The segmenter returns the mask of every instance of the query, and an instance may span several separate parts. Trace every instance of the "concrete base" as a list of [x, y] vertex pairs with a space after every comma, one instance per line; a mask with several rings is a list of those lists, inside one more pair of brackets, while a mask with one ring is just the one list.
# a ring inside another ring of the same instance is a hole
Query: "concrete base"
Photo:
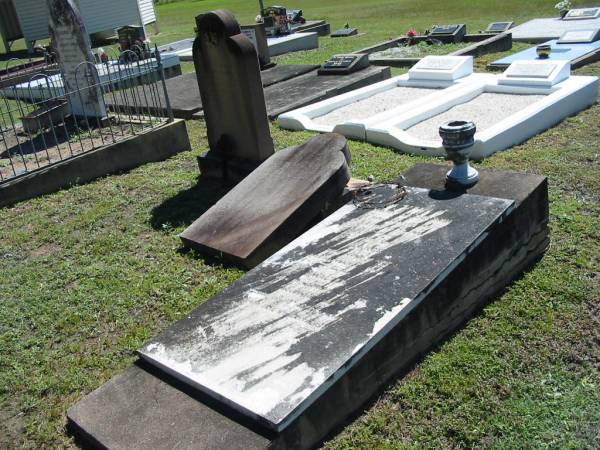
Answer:
[[[75, 433], [87, 443], [98, 448], [124, 449], [133, 448], [157, 449], [175, 447], [206, 449], [242, 449], [313, 448], [346, 423], [389, 383], [405, 371], [428, 350], [441, 342], [458, 328], [516, 277], [540, 258], [549, 243], [547, 181], [542, 176], [481, 170], [481, 181], [468, 193], [514, 200], [516, 206], [505, 219], [491, 228], [484, 240], [459, 263], [443, 281], [430, 291], [420, 303], [357, 363], [332, 385], [303, 414], [280, 433], [270, 432], [251, 422], [231, 409], [141, 362], [137, 363], [83, 399], [68, 411], [69, 423]], [[433, 190], [430, 194], [433, 198], [442, 199], [459, 195], [442, 189], [448, 166], [417, 165], [404, 174], [403, 183]]]
[[7, 206], [27, 199], [57, 191], [75, 184], [82, 184], [103, 176], [132, 169], [146, 163], [163, 160], [177, 153], [191, 149], [186, 126], [184, 120], [176, 120], [157, 128], [129, 138], [112, 145], [108, 145], [43, 168], [8, 181], [0, 185], [0, 207]]

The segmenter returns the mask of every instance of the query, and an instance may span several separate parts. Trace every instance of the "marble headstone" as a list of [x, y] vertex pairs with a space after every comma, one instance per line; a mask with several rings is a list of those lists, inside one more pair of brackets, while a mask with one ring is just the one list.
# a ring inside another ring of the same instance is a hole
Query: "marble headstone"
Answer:
[[234, 16], [227, 11], [218, 10], [199, 15], [196, 19], [198, 33], [193, 46], [194, 61], [207, 129], [210, 151], [199, 159], [200, 168], [203, 175], [234, 179], [241, 179], [274, 153], [273, 143], [270, 133], [257, 53], [250, 39], [242, 33], [239, 25]]
[[102, 119], [106, 117], [107, 113], [100, 85], [100, 80], [95, 65], [96, 61], [92, 53], [90, 40], [79, 11], [73, 0], [47, 0], [49, 15], [49, 31], [64, 82], [65, 91], [67, 92], [72, 113], [77, 116], [84, 116]]

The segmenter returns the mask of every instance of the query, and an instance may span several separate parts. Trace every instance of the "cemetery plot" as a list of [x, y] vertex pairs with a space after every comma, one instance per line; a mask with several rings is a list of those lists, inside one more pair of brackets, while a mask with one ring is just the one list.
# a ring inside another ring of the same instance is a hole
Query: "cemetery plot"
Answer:
[[558, 18], [541, 18], [531, 20], [515, 27], [510, 30], [513, 40], [526, 42], [539, 43], [554, 39], [559, 39], [565, 33], [569, 31], [575, 31], [596, 29], [600, 29], [600, 18], [596, 18], [581, 20], [562, 20]]
[[278, 122], [281, 127], [295, 130], [304, 129], [323, 132], [334, 131], [349, 137], [360, 139], [366, 139], [365, 129], [372, 124], [377, 124], [394, 117], [410, 113], [415, 108], [427, 103], [459, 85], [478, 83], [482, 76], [472, 74], [472, 57], [438, 57], [430, 56], [425, 58], [405, 75], [400, 76], [360, 89], [281, 115]]
[[[550, 52], [549, 57], [543, 60], [549, 61], [566, 61], [570, 62], [572, 68], [580, 67], [599, 58], [600, 50], [599, 30], [581, 30], [579, 31], [568, 31], [558, 40], [552, 40], [542, 43], [550, 46]], [[498, 68], [502, 69], [507, 67], [515, 61], [542, 60], [538, 55], [535, 46], [530, 48], [509, 56], [500, 59], [493, 62], [489, 65], [492, 68]]]
[[477, 127], [474, 149], [471, 158], [481, 159], [517, 144], [552, 126], [568, 116], [585, 108], [594, 102], [597, 96], [598, 78], [592, 77], [568, 76], [568, 65], [555, 63], [545, 63], [529, 62], [515, 63], [501, 76], [490, 78], [480, 86], [469, 87], [441, 96], [429, 105], [408, 115], [368, 127], [366, 131], [366, 141], [389, 146], [408, 153], [441, 156], [445, 154], [437, 130], [441, 124], [450, 120], [462, 119], [473, 121]]
[[[348, 204], [287, 246], [142, 348], [139, 353], [147, 361], [268, 428], [281, 431], [322, 395], [338, 379], [362, 358], [439, 284], [468, 251], [472, 251], [485, 236], [485, 232], [510, 210], [513, 201], [466, 195], [442, 201], [432, 200], [427, 189], [407, 188], [406, 197], [396, 202], [397, 185], [379, 187], [377, 194], [387, 206], [371, 209]], [[463, 211], [479, 211], [466, 220]]]

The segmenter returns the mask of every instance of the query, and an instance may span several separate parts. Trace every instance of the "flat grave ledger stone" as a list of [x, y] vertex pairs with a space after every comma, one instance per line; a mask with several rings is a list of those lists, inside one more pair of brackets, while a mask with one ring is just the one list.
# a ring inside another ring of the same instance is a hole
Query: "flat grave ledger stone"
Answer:
[[554, 39], [559, 39], [566, 31], [575, 31], [595, 29], [600, 28], [600, 17], [583, 20], [562, 20], [559, 18], [542, 18], [534, 19], [519, 25], [510, 30], [512, 35], [513, 41], [518, 41], [536, 43], [540, 43]]
[[345, 137], [331, 133], [316, 136], [300, 146], [288, 148], [277, 152], [249, 175], [183, 232], [180, 236], [185, 245], [211, 255], [221, 256], [228, 261], [247, 268], [254, 267], [295, 238], [309, 226], [321, 213], [340, 200], [346, 184], [350, 178], [349, 162], [350, 158]]
[[551, 48], [547, 58], [540, 58], [537, 53], [537, 47], [533, 46], [520, 52], [505, 57], [494, 61], [489, 66], [492, 68], [504, 69], [514, 62], [521, 61], [566, 61], [570, 63], [572, 68], [577, 68], [589, 63], [596, 61], [600, 58], [600, 28], [592, 30], [586, 30], [566, 31], [558, 40], [554, 39], [543, 43]]
[[300, 107], [356, 89], [390, 78], [391, 72], [390, 67], [367, 67], [349, 74], [335, 75], [320, 75], [314, 71], [266, 88], [264, 89], [269, 118], [274, 119], [283, 113]]
[[235, 179], [242, 178], [274, 153], [267, 116], [259, 65], [255, 48], [247, 37], [241, 33], [240, 27], [232, 14], [222, 9], [199, 15], [196, 19], [198, 35], [194, 43], [194, 62], [205, 118], [210, 151], [198, 159], [204, 175]]
[[600, 17], [600, 8], [582, 8], [578, 9], [573, 9], [569, 10], [567, 14], [563, 18], [563, 20], [584, 20], [595, 19]]
[[[202, 111], [202, 101], [200, 95], [196, 73], [192, 72], [168, 79], [165, 82], [174, 117], [188, 120], [194, 118], [194, 114]], [[261, 70], [261, 77], [263, 88], [318, 69], [318, 65], [280, 65]], [[145, 110], [149, 110], [153, 115], [166, 116], [166, 110], [162, 108], [156, 108], [155, 103], [165, 104], [164, 92], [160, 90], [155, 93], [160, 102], [152, 98], [144, 97], [143, 92], [143, 87], [137, 87], [138, 104]], [[106, 100], [109, 109], [123, 111], [126, 105], [119, 96], [107, 95]]]
[[420, 302], [429, 290], [441, 282], [469, 249], [473, 249], [490, 228], [505, 218], [513, 206], [513, 202], [502, 199], [464, 195], [441, 201], [433, 201], [428, 190], [409, 187], [403, 201], [393, 202], [398, 190], [395, 186], [383, 186], [378, 192], [382, 202], [392, 202], [384, 208], [361, 208], [351, 203], [343, 207], [277, 253], [237, 282], [195, 310], [142, 348], [139, 353], [147, 361], [270, 429], [281, 432], [374, 346]]
[[[348, 291], [327, 288], [320, 299], [311, 294], [323, 285], [322, 279], [310, 286], [311, 300], [307, 299], [304, 291], [299, 295], [313, 306], [323, 306], [335, 296], [330, 309], [310, 307], [304, 303], [288, 303], [285, 309], [267, 309], [268, 314], [284, 324], [276, 333], [281, 335], [287, 327], [292, 334], [305, 328], [303, 340], [289, 346], [287, 338], [281, 340], [278, 359], [284, 363], [279, 371], [297, 380], [311, 372], [309, 366], [301, 366], [301, 359], [309, 357], [312, 362], [326, 361], [335, 347], [351, 354], [348, 348], [362, 336], [373, 343], [372, 333], [386, 334], [360, 358], [364, 344], [350, 357], [352, 364], [339, 379], [329, 379], [321, 384], [332, 383], [281, 433], [267, 432], [232, 408], [141, 360], [78, 402], [68, 412], [69, 424], [79, 437], [99, 447], [115, 449], [146, 448], [154, 450], [173, 447], [244, 450], [264, 450], [276, 448], [312, 449], [364, 409], [364, 405], [429, 349], [439, 344], [524, 270], [540, 258], [548, 244], [548, 208], [546, 179], [537, 175], [480, 170], [481, 181], [468, 191], [477, 196], [492, 196], [516, 202], [504, 220], [495, 222], [445, 270], [445, 278], [424, 291], [418, 306], [408, 312], [415, 300], [406, 303], [401, 296], [415, 292], [431, 273], [429, 266], [442, 267], [463, 239], [474, 231], [471, 224], [453, 240], [450, 232], [459, 223], [432, 230], [449, 219], [445, 214], [434, 216], [450, 206], [442, 193], [447, 166], [418, 164], [404, 174], [404, 182], [409, 185], [431, 190], [420, 206], [412, 202], [410, 208], [432, 207], [428, 220], [417, 214], [400, 214], [397, 220], [384, 221], [371, 230], [383, 229], [369, 237], [358, 214], [371, 214], [368, 210], [353, 209], [344, 215], [361, 228], [353, 231], [343, 219], [337, 229], [318, 228], [320, 234], [307, 234], [272, 257], [272, 266], [264, 263], [232, 286], [226, 297], [216, 297], [204, 304], [220, 325], [232, 314], [241, 313], [252, 302], [235, 299], [250, 275], [259, 288], [275, 282], [275, 264], [283, 265], [282, 279], [264, 299], [262, 291], [250, 290], [248, 295], [258, 299], [254, 306], [261, 309], [278, 294], [297, 298], [289, 273], [295, 269], [285, 261], [299, 256], [303, 267], [310, 262], [303, 259], [311, 255], [311, 261], [330, 260], [334, 263], [324, 273], [329, 280], [337, 270], [344, 274], [334, 283], [348, 287]], [[230, 333], [232, 346], [222, 358], [231, 359], [238, 333], [246, 341], [253, 336], [237, 332], [258, 315], [253, 313], [247, 318], [236, 321], [233, 328], [216, 327], [217, 322], [196, 330], [200, 353], [204, 352], [209, 341], [221, 342], [224, 335]], [[390, 263], [390, 273], [369, 279], [364, 290], [370, 289], [363, 308], [362, 295], [353, 299], [354, 294], [361, 291], [361, 268], [367, 267], [367, 277]], [[351, 262], [350, 270], [343, 271], [356, 246], [346, 240], [357, 235], [360, 246], [369, 242], [365, 255]], [[293, 359], [284, 357], [311, 341], [315, 342], [313, 350]], [[262, 361], [269, 356], [257, 351], [252, 357], [258, 364], [247, 372], [247, 376], [257, 375]], [[448, 251], [431, 244], [440, 238], [445, 229], [452, 243]], [[266, 399], [270, 402], [287, 387], [272, 383]], [[421, 252], [418, 261], [426, 261], [421, 271], [421, 264], [394, 265], [414, 256], [412, 251]], [[431, 222], [435, 223], [420, 245], [413, 238]], [[396, 240], [410, 220], [415, 223], [399, 244]], [[471, 208], [459, 221], [469, 223], [465, 218], [479, 213], [479, 208]], [[274, 364], [264, 363], [265, 377], [277, 370]], [[298, 277], [305, 283], [311, 275], [310, 268]], [[191, 314], [196, 320], [209, 311], [205, 309]], [[250, 391], [254, 385], [239, 383], [240, 389]], [[306, 320], [306, 316], [321, 317], [321, 321]], [[322, 359], [317, 353], [322, 348], [326, 349]], [[404, 199], [394, 207], [402, 209]], [[221, 300], [229, 305], [219, 309]], [[269, 277], [259, 281], [260, 273]], [[483, 215], [492, 215], [488, 207]], [[407, 315], [395, 324], [402, 313]], [[342, 317], [337, 323], [331, 317]], [[381, 322], [372, 323], [379, 315]], [[257, 388], [265, 386], [258, 380]], [[198, 365], [198, 359], [188, 365]], [[348, 346], [341, 344], [348, 338]]]
[[65, 90], [67, 94], [71, 111], [74, 115], [102, 119], [106, 117], [107, 113], [102, 94], [98, 72], [95, 66], [96, 62], [91, 50], [91, 44], [82, 17], [72, 0], [48, 0], [50, 37], [56, 53]]

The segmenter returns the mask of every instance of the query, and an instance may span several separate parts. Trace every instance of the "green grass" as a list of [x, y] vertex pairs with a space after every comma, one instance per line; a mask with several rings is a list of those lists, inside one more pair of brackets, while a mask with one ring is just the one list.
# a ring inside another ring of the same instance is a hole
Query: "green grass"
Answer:
[[[183, 251], [177, 234], [224, 193], [217, 185], [196, 185], [198, 171], [195, 157], [207, 148], [206, 130], [202, 122], [187, 122], [194, 150], [135, 170], [0, 209], [0, 448], [74, 448], [74, 443], [65, 430], [65, 410], [135, 360], [135, 350], [154, 335], [244, 274], [239, 270], [207, 265], [195, 254]], [[372, 406], [327, 445], [327, 449], [470, 448], [600, 448], [599, 330], [600, 270], [600, 108], [597, 104], [523, 144], [489, 158], [478, 167], [543, 174], [549, 177], [552, 244], [543, 259], [455, 335], [387, 389]], [[381, 0], [369, 2], [347, 1], [304, 1], [293, 4], [304, 9], [308, 18], [327, 18], [335, 29], [347, 22], [368, 34], [342, 40], [320, 38], [320, 49], [278, 57], [277, 62], [320, 62], [333, 53], [355, 50], [398, 35], [413, 26], [420, 30], [437, 23], [467, 22], [470, 32], [484, 28], [488, 22], [510, 19], [520, 22], [532, 17], [553, 15], [553, 2], [432, 1], [426, 2]], [[155, 40], [163, 43], [191, 35], [194, 14], [225, 5], [246, 21], [252, 20], [258, 6], [253, 1], [186, 1], [172, 2], [158, 7], [162, 33]], [[353, 176], [389, 179], [418, 162], [444, 161], [399, 154], [389, 149], [351, 141]], [[271, 126], [277, 149], [299, 143], [313, 135], [307, 132], [288, 132]], [[600, 62], [578, 70], [577, 74], [600, 75]], [[490, 55], [478, 60], [479, 65], [499, 55]]]

